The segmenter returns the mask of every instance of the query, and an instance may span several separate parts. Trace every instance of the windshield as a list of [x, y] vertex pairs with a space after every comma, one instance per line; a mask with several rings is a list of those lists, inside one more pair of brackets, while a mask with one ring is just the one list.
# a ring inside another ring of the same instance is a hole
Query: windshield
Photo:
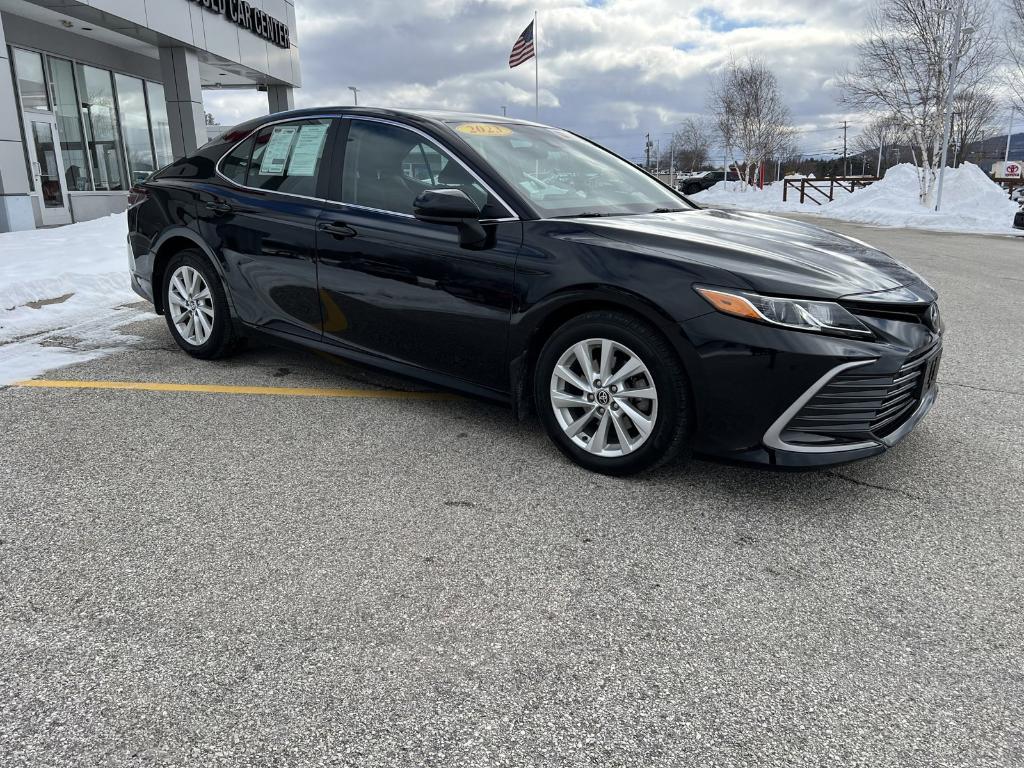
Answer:
[[606, 216], [684, 210], [690, 209], [683, 200], [629, 163], [561, 129], [514, 124], [462, 122], [450, 124], [494, 169], [505, 181], [519, 190], [545, 218], [580, 216]]

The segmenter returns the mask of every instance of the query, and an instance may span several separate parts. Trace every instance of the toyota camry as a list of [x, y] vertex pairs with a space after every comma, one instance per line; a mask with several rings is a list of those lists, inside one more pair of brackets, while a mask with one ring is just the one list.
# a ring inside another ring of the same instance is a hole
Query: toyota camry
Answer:
[[936, 292], [916, 273], [866, 243], [810, 225], [768, 215], [702, 208], [617, 155], [567, 130], [502, 117], [360, 108], [325, 108], [279, 113], [241, 125], [133, 187], [129, 201], [129, 255], [132, 286], [164, 315], [170, 334], [185, 352], [203, 360], [226, 356], [247, 336], [264, 335], [507, 404], [519, 415], [534, 412], [556, 446], [576, 463], [595, 471], [623, 476], [693, 453], [782, 467], [809, 467], [861, 459], [887, 450], [910, 432], [934, 403], [942, 335]]

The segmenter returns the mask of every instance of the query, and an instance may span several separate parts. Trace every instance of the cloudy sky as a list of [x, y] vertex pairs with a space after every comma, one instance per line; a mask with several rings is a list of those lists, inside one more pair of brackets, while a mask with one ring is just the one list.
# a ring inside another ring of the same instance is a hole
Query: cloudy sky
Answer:
[[[682, 117], [704, 112], [710, 77], [733, 55], [756, 54], [774, 68], [799, 129], [802, 152], [817, 152], [841, 146], [841, 121], [847, 117], [831, 84], [835, 74], [849, 62], [870, 0], [489, 0], [368, 0], [356, 3], [332, 0], [298, 0], [298, 40], [305, 84], [296, 94], [296, 106], [351, 104], [350, 84], [360, 88], [360, 105], [450, 108], [499, 114], [504, 104], [511, 116], [534, 118], [534, 69], [531, 61], [511, 71], [506, 62], [513, 42], [539, 10], [541, 121], [577, 130], [636, 160], [641, 157], [645, 132], [664, 142]], [[264, 94], [206, 92], [206, 106], [224, 125], [267, 111]]]

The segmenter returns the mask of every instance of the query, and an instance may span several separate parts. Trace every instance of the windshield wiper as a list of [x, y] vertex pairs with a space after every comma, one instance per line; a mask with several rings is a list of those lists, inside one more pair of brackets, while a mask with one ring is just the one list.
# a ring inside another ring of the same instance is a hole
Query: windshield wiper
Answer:
[[655, 214], [668, 213], [683, 212], [689, 209], [673, 208], [657, 208], [649, 212]]
[[552, 217], [557, 219], [568, 218], [591, 218], [612, 216], [616, 214], [596, 212], [584, 212], [582, 213], [558, 216]]

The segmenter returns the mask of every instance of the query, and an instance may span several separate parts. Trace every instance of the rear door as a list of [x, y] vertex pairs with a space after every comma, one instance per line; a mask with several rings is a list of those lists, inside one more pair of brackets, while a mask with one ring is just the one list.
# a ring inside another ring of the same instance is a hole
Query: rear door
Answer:
[[[521, 222], [452, 151], [416, 128], [385, 120], [355, 117], [339, 133], [339, 148], [334, 151], [330, 174], [333, 181], [318, 230], [319, 285], [326, 340], [504, 392], [508, 387], [507, 344], [512, 303], [515, 261], [523, 238]], [[485, 228], [492, 234], [489, 246], [479, 251], [460, 247], [457, 227], [418, 221], [413, 215], [413, 201], [421, 190], [442, 187], [462, 189], [484, 209]]]
[[322, 211], [324, 156], [337, 120], [329, 117], [285, 121], [265, 126], [236, 147], [218, 165], [220, 184], [203, 185], [197, 205], [199, 230], [208, 244], [220, 250], [236, 313], [242, 321], [264, 330], [317, 339], [321, 338], [321, 319], [317, 290], [316, 265], [316, 223]]

